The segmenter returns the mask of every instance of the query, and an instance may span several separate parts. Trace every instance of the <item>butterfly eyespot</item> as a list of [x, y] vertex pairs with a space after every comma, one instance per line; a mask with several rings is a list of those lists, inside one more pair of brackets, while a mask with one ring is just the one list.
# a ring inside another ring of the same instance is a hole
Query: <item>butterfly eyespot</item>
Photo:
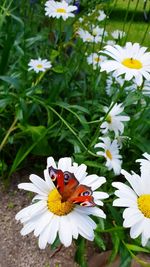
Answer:
[[84, 203], [80, 203], [80, 206], [86, 206], [86, 203], [82, 202]]
[[49, 172], [50, 178], [53, 180], [51, 181], [55, 181], [57, 177], [56, 178], [56, 174], [53, 168], [54, 167], [50, 167], [49, 170]]
[[67, 181], [68, 181], [70, 177], [69, 178], [69, 174], [64, 174], [64, 180]]
[[81, 195], [82, 196], [90, 196], [91, 194], [91, 192], [87, 190], [87, 191], [82, 192]]

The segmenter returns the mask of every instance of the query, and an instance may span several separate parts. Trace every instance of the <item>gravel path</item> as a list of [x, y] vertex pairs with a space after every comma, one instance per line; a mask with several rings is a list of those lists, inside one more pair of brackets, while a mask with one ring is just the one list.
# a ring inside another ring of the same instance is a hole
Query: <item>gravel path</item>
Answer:
[[16, 213], [22, 208], [26, 206], [31, 202], [31, 198], [29, 194], [16, 190], [17, 191], [12, 191], [8, 193], [4, 193], [0, 188], [0, 267], [73, 267], [78, 266], [74, 262], [74, 252], [75, 250], [73, 246], [68, 248], [64, 248], [64, 247], [51, 258], [50, 258], [54, 251], [51, 251], [49, 246], [44, 250], [39, 250], [37, 240], [31, 233], [27, 236], [23, 237], [19, 234], [22, 227], [20, 223], [16, 222], [15, 217]]

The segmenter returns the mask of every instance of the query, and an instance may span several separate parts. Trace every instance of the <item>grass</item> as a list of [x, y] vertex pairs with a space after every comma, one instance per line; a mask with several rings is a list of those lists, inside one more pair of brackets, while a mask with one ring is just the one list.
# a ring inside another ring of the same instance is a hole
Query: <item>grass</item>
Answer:
[[[144, 5], [144, 1], [138, 0], [117, 0], [119, 1], [114, 1], [112, 5], [111, 4], [112, 11], [109, 17], [110, 17], [109, 23], [106, 28], [106, 30], [110, 33], [116, 29], [123, 30], [127, 33], [127, 37], [126, 41], [138, 42], [145, 46], [149, 47], [150, 33], [150, 20], [146, 21], [144, 17], [144, 11], [143, 7]], [[150, 1], [147, 1], [146, 12], [149, 13], [150, 11]], [[127, 11], [128, 7], [130, 9]]]

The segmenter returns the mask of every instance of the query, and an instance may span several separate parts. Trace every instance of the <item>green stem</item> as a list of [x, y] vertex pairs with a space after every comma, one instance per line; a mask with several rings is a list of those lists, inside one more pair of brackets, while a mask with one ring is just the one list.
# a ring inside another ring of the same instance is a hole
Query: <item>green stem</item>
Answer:
[[8, 130], [3, 140], [2, 141], [1, 145], [0, 146], [0, 151], [1, 151], [6, 143], [9, 136], [11, 132], [15, 130], [17, 128], [15, 126], [17, 122], [17, 118], [15, 118], [12, 124]]
[[37, 78], [34, 84], [33, 85], [35, 86], [40, 83], [40, 82], [44, 76], [46, 72], [47, 71], [43, 72], [37, 77]]
[[43, 107], [44, 105], [44, 108], [51, 110], [63, 123], [64, 124], [65, 124], [70, 131], [76, 138], [82, 146], [86, 151], [87, 152], [91, 155], [95, 157], [99, 157], [99, 156], [88, 149], [76, 133], [72, 128], [57, 111], [50, 106], [49, 105], [45, 105], [42, 101], [36, 98], [34, 98], [30, 96], [30, 98], [34, 99], [35, 100], [41, 104]]
[[124, 43], [124, 45], [127, 41], [128, 36], [132, 25], [132, 23], [134, 20], [135, 15], [138, 7], [139, 1], [140, 0], [137, 0], [135, 8], [132, 16], [130, 22], [129, 26], [126, 37]]
[[76, 133], [72, 128], [63, 118], [64, 117], [61, 117], [59, 113], [50, 106], [48, 106], [49, 109], [59, 117], [61, 121], [65, 124], [70, 131], [76, 138], [85, 150], [91, 155], [95, 157], [99, 157], [99, 156], [88, 149]]
[[150, 28], [150, 23], [148, 23], [147, 27], [144, 33], [141, 43], [141, 45], [144, 43], [145, 39], [148, 34], [149, 26]]
[[131, 0], [128, 1], [127, 9], [124, 20], [122, 31], [124, 32], [125, 31], [125, 27], [127, 19], [129, 12], [129, 11]]

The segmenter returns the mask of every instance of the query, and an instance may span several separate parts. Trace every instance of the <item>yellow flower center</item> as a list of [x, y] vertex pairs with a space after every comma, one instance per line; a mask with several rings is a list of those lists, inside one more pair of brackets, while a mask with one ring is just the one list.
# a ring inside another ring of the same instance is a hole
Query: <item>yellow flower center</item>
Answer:
[[110, 151], [108, 150], [106, 150], [106, 155], [111, 161], [112, 159], [112, 155]]
[[66, 13], [66, 10], [63, 8], [59, 8], [55, 11], [57, 11], [57, 13]]
[[43, 65], [42, 64], [38, 64], [37, 67], [38, 69], [39, 67], [39, 69], [43, 67]]
[[109, 115], [106, 117], [106, 121], [109, 123], [113, 122], [112, 121], [112, 119], [110, 115]]
[[93, 30], [92, 35], [95, 36], [97, 35], [97, 31], [95, 30]]
[[93, 38], [88, 37], [87, 39], [86, 37], [86, 41], [88, 41], [88, 42], [93, 40], [91, 39]]
[[137, 199], [138, 207], [142, 213], [143, 213], [145, 217], [150, 218], [150, 194], [144, 194], [142, 195]]
[[142, 64], [139, 60], [131, 58], [128, 58], [124, 59], [121, 63], [125, 66], [132, 69], [141, 69], [143, 65]]
[[96, 63], [100, 62], [101, 61], [100, 57], [95, 57], [94, 59]]
[[62, 201], [62, 197], [59, 193], [57, 189], [56, 188], [54, 189], [49, 193], [47, 203], [48, 209], [53, 213], [59, 216], [67, 215], [69, 213], [73, 210], [74, 207], [74, 203], [73, 205], [72, 203], [67, 201], [63, 202]]

